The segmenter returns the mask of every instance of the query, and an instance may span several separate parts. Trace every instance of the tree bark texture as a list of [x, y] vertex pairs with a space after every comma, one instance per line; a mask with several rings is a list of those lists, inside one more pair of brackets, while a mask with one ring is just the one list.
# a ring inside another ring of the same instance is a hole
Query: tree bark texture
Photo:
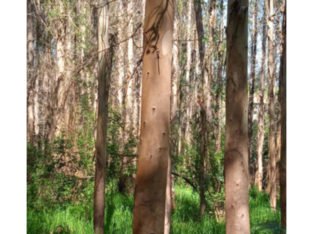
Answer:
[[254, 8], [253, 12], [254, 18], [253, 23], [254, 21], [254, 27], [252, 31], [251, 50], [251, 66], [250, 68], [251, 74], [250, 78], [249, 97], [248, 127], [249, 145], [249, 159], [250, 175], [253, 175], [253, 169], [252, 158], [253, 138], [252, 140], [253, 134], [253, 123], [254, 101], [255, 85], [256, 75], [256, 66], [257, 38], [258, 22], [257, 18], [258, 12], [258, 1], [256, 0], [254, 2]]
[[280, 73], [280, 95], [281, 117], [281, 149], [280, 170], [280, 187], [281, 209], [281, 224], [283, 229], [286, 230], [286, 2], [284, 2], [283, 22], [282, 33], [282, 51]]
[[96, 140], [95, 146], [96, 150], [95, 182], [94, 189], [94, 230], [96, 234], [104, 234], [104, 223], [105, 201], [105, 188], [106, 168], [107, 152], [106, 154], [107, 140], [108, 110], [108, 102], [113, 58], [114, 46], [114, 37], [110, 38], [110, 43], [108, 39], [108, 7], [106, 6], [99, 9], [98, 20], [98, 46], [99, 56], [98, 89], [98, 112]]
[[35, 47], [36, 33], [36, 20], [34, 16], [35, 14], [34, 6], [32, 1], [28, 0], [27, 3], [27, 140], [33, 144], [34, 144], [34, 140], [36, 133], [35, 129], [36, 127], [36, 121], [37, 117], [35, 114], [35, 108], [36, 102], [35, 104], [36, 88], [36, 76], [35, 57], [37, 56]]
[[171, 73], [173, 30], [174, 11], [172, 0], [150, 0], [146, 2], [144, 32], [144, 44], [142, 86], [142, 98], [141, 125], [138, 162], [135, 186], [135, 200], [133, 216], [133, 233], [138, 234], [145, 234], [149, 233], [160, 234], [164, 233], [165, 229], [166, 201], [166, 190], [168, 178], [169, 156], [170, 100], [171, 84]]
[[226, 234], [246, 234], [250, 233], [249, 212], [249, 199], [248, 192], [249, 180], [248, 157], [248, 101], [247, 68], [248, 22], [248, 0], [228, 0], [227, 45], [227, 73], [226, 96], [226, 132], [225, 155], [224, 165], [225, 169], [225, 194], [226, 198], [225, 202], [226, 212]]
[[201, 131], [200, 140], [200, 153], [199, 180], [200, 207], [199, 210], [200, 216], [203, 216], [206, 208], [205, 193], [205, 174], [206, 170], [205, 165], [207, 158], [208, 149], [207, 151], [208, 138], [207, 135], [208, 135], [207, 120], [207, 107], [208, 103], [206, 97], [210, 97], [209, 92], [205, 94], [204, 89], [206, 84], [205, 79], [205, 67], [206, 65], [204, 59], [205, 55], [204, 32], [203, 20], [202, 13], [203, 15], [201, 2], [198, 0], [194, 0], [194, 6], [196, 23], [198, 47], [199, 54], [200, 72], [200, 82], [202, 90], [200, 90], [198, 99], [198, 103], [200, 107], [200, 127]]
[[255, 184], [260, 192], [263, 188], [263, 158], [264, 132], [264, 120], [265, 110], [264, 112], [265, 107], [264, 98], [266, 73], [265, 69], [266, 47], [267, 25], [266, 27], [267, 15], [265, 4], [264, 3], [263, 12], [263, 20], [262, 25], [263, 23], [262, 32], [262, 54], [259, 81], [259, 104], [258, 119], [257, 142], [256, 148], [257, 156], [257, 160], [255, 180]]
[[276, 198], [277, 194], [276, 187], [276, 164], [275, 141], [275, 133], [276, 129], [275, 114], [275, 98], [274, 94], [275, 80], [275, 74], [274, 67], [275, 69], [274, 54], [274, 27], [273, 16], [274, 12], [273, 5], [273, 0], [269, 0], [266, 2], [267, 12], [268, 42], [268, 69], [269, 85], [268, 89], [269, 103], [268, 109], [269, 117], [269, 164], [270, 162], [269, 169], [269, 186], [270, 200], [270, 204], [273, 209], [276, 209]]
[[[217, 86], [217, 90], [215, 96], [215, 101], [216, 119], [215, 140], [215, 152], [220, 152], [221, 150], [221, 144], [222, 128], [221, 130], [222, 122], [222, 114], [221, 116], [222, 110], [221, 112], [222, 106], [222, 102], [223, 80], [223, 72], [225, 68], [225, 50], [223, 49], [224, 35], [224, 22], [223, 17], [220, 17], [219, 28], [219, 39], [217, 55], [218, 56], [218, 60], [217, 79], [216, 78]], [[224, 15], [224, 11], [223, 0], [220, 4], [219, 9], [220, 15], [222, 16]]]

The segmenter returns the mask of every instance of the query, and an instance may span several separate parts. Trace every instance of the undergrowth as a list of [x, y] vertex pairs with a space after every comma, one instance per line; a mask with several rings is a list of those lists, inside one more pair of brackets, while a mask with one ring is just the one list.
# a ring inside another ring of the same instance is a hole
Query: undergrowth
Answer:
[[[27, 231], [32, 234], [57, 233], [93, 234], [92, 200], [90, 199], [87, 204], [74, 203], [39, 209], [35, 209], [30, 206], [28, 207], [27, 222]], [[172, 216], [171, 234], [214, 234], [225, 233], [225, 224], [223, 220], [217, 221], [213, 214], [207, 214], [200, 220], [198, 213], [199, 197], [191, 188], [180, 186], [175, 187], [175, 209]], [[105, 232], [112, 234], [132, 234], [132, 220], [133, 200], [132, 196], [121, 195], [115, 191], [107, 194], [106, 201], [105, 226]], [[258, 192], [253, 187], [250, 192], [250, 212], [251, 234], [271, 234], [280, 233], [279, 225], [280, 219], [280, 211], [272, 211], [269, 205], [269, 199], [267, 194]]]

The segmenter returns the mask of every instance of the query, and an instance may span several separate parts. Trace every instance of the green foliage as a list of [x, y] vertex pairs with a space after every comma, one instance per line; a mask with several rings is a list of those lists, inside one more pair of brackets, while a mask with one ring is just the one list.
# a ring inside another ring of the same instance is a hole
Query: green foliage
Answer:
[[251, 233], [260, 234], [277, 234], [281, 233], [280, 224], [280, 210], [273, 211], [270, 207], [269, 199], [269, 195], [265, 193], [262, 193], [258, 192], [256, 187], [252, 187], [250, 191], [250, 199], [249, 203], [250, 205], [251, 229]]
[[107, 146], [108, 158], [108, 164], [107, 166], [108, 170], [107, 172], [108, 180], [110, 180], [114, 178], [117, 178], [121, 165], [121, 159], [119, 155], [120, 149], [119, 139], [119, 135], [120, 127], [122, 123], [122, 118], [121, 113], [113, 109], [110, 109], [109, 114], [109, 121], [107, 133], [107, 138], [108, 142]]
[[92, 160], [94, 145], [93, 137], [89, 130], [84, 128], [84, 132], [78, 132], [77, 135], [67, 136], [65, 134], [61, 134], [49, 143], [40, 144], [34, 145], [28, 144], [27, 153], [27, 178], [28, 176], [27, 185], [27, 206], [36, 210], [40, 210], [52, 207], [56, 205], [66, 205], [70, 202], [79, 202], [90, 196], [88, 189], [89, 182], [84, 179], [76, 177], [75, 174], [78, 172], [86, 176], [93, 174], [93, 165]]
[[[80, 96], [80, 106], [81, 116], [83, 119], [82, 126], [72, 133], [67, 134], [62, 133], [57, 137], [49, 142], [39, 142], [33, 145], [28, 143], [27, 152], [27, 204], [30, 209], [35, 210], [49, 209], [56, 206], [66, 206], [70, 203], [77, 203], [92, 202], [93, 194], [94, 154], [95, 141], [94, 137], [95, 115], [90, 107], [88, 94]], [[117, 187], [117, 179], [120, 175], [121, 171], [121, 159], [120, 152], [132, 154], [137, 144], [136, 139], [131, 135], [122, 149], [119, 143], [119, 134], [122, 118], [118, 112], [111, 109], [109, 113], [108, 136], [108, 141], [107, 150], [108, 154], [107, 181], [108, 185]], [[135, 165], [129, 164], [123, 168], [123, 174], [130, 177], [135, 171]]]
[[[93, 234], [93, 229], [92, 200], [87, 200], [78, 204], [70, 203], [65, 206], [57, 206], [47, 209], [35, 210], [28, 207], [27, 220], [27, 233], [64, 233]], [[211, 234], [225, 233], [225, 224], [224, 219], [217, 221], [213, 215], [207, 214], [200, 220], [198, 214], [199, 198], [196, 192], [182, 185], [175, 186], [175, 199], [176, 207], [171, 218], [171, 234], [202, 234], [213, 233]], [[127, 196], [116, 193], [114, 184], [117, 181], [108, 183], [107, 189], [105, 219], [105, 232], [108, 233], [118, 234], [122, 233], [128, 234], [132, 233], [132, 222], [133, 196]], [[280, 233], [279, 223], [280, 221], [280, 211], [272, 211], [269, 205], [269, 198], [267, 194], [258, 192], [255, 187], [250, 190], [250, 212], [251, 234], [265, 234]]]

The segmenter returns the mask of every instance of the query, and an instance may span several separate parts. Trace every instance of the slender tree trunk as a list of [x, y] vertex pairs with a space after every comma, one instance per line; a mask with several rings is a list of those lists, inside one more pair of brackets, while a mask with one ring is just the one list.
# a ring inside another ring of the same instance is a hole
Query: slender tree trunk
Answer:
[[134, 82], [135, 84], [135, 79], [131, 76], [133, 72], [134, 67], [133, 64], [134, 56], [133, 39], [131, 36], [133, 33], [133, 17], [132, 12], [134, 9], [133, 4], [133, 0], [129, 0], [127, 4], [127, 14], [129, 18], [128, 26], [127, 29], [128, 33], [128, 37], [130, 37], [127, 43], [127, 48], [128, 68], [127, 77], [128, 83], [127, 81], [126, 106], [126, 127], [129, 131], [129, 137], [135, 136], [134, 135], [134, 117], [133, 113], [132, 104], [134, 101], [134, 95], [133, 88], [135, 87]]
[[[182, 128], [179, 123], [181, 113], [178, 110], [178, 106], [180, 106], [180, 93], [179, 86], [180, 80], [180, 76], [179, 53], [178, 55], [179, 49], [179, 43], [177, 39], [178, 37], [179, 26], [179, 22], [177, 16], [177, 7], [175, 7], [175, 13], [173, 31], [173, 38], [177, 40], [173, 42], [173, 52], [172, 67], [171, 86], [172, 90], [171, 91], [171, 137], [170, 152], [171, 158], [179, 156], [179, 144], [181, 133], [178, 129]], [[171, 207], [171, 211], [174, 210], [175, 193], [174, 190], [174, 181], [170, 175], [171, 180], [170, 185]]]
[[[117, 68], [118, 72], [117, 83], [117, 106], [119, 106], [122, 115], [124, 120], [124, 113], [126, 113], [122, 110], [125, 108], [125, 101], [123, 97], [125, 72], [125, 61], [124, 57], [126, 56], [118, 56], [117, 61]], [[124, 29], [125, 22], [124, 24], [124, 17], [119, 17], [117, 31], [118, 29], [118, 40], [121, 41], [125, 39], [126, 38], [125, 34], [128, 31]], [[127, 10], [125, 6], [125, 0], [118, 0], [118, 11], [121, 13], [126, 11]], [[126, 47], [125, 43], [119, 43], [118, 47], [118, 53], [122, 55], [126, 52]], [[123, 137], [124, 139], [124, 129], [122, 129], [120, 134], [122, 139]]]
[[164, 228], [164, 234], [169, 234], [170, 232], [171, 213], [172, 209], [172, 188], [171, 169], [171, 157], [169, 157], [168, 160], [167, 178], [166, 185], [166, 196], [165, 209]]
[[250, 233], [249, 213], [249, 199], [248, 192], [249, 180], [248, 157], [248, 101], [247, 78], [247, 56], [248, 34], [248, 0], [228, 0], [227, 45], [227, 75], [226, 98], [226, 136], [224, 170], [225, 170], [226, 222], [226, 234], [246, 234]]
[[263, 156], [264, 134], [264, 113], [265, 115], [264, 108], [264, 95], [265, 87], [264, 89], [265, 77], [265, 69], [266, 47], [266, 36], [267, 32], [266, 27], [267, 14], [266, 9], [264, 3], [263, 14], [263, 19], [262, 40], [262, 56], [260, 72], [259, 89], [259, 105], [258, 120], [257, 147], [256, 152], [257, 150], [257, 162], [255, 180], [255, 184], [260, 192], [263, 188], [262, 184], [263, 176]]
[[201, 135], [200, 146], [200, 162], [199, 175], [200, 205], [199, 209], [201, 218], [204, 214], [206, 209], [207, 203], [206, 205], [205, 194], [206, 189], [205, 182], [205, 177], [206, 173], [205, 162], [207, 155], [208, 150], [207, 145], [208, 140], [207, 137], [208, 136], [207, 131], [207, 116], [204, 102], [203, 100], [199, 100], [200, 112], [200, 124], [201, 126], [200, 131]]
[[75, 61], [73, 56], [75, 47], [74, 46], [73, 24], [72, 11], [72, 5], [68, 4], [65, 9], [67, 17], [65, 28], [66, 35], [65, 54], [66, 57], [65, 62], [65, 69], [64, 73], [65, 77], [64, 87], [65, 91], [64, 93], [64, 97], [62, 101], [63, 109], [61, 106], [60, 111], [63, 116], [64, 122], [64, 126], [63, 128], [67, 135], [73, 134], [75, 125], [75, 106], [76, 106], [74, 102], [75, 98], [75, 82], [72, 75], [72, 71], [74, 70], [73, 61]]
[[211, 104], [209, 103], [210, 99], [210, 94], [204, 91], [206, 83], [205, 68], [205, 63], [204, 59], [205, 55], [204, 34], [203, 20], [202, 15], [202, 8], [200, 0], [194, 0], [194, 4], [196, 23], [198, 43], [199, 56], [200, 68], [201, 86], [200, 95], [198, 102], [200, 109], [200, 125], [201, 130], [200, 143], [200, 164], [199, 171], [200, 207], [199, 212], [200, 210], [200, 216], [203, 216], [206, 208], [205, 193], [205, 176], [206, 172], [205, 163], [206, 163], [208, 150], [207, 149], [208, 139], [207, 134], [208, 136], [207, 129], [207, 115], [208, 111], [207, 106]]
[[96, 146], [95, 144], [96, 152], [95, 184], [94, 191], [94, 230], [96, 234], [104, 234], [104, 222], [105, 200], [106, 157], [107, 138], [108, 110], [108, 102], [110, 85], [113, 56], [114, 46], [114, 38], [108, 39], [108, 7], [107, 5], [99, 9], [98, 18], [98, 47], [99, 57], [98, 90], [98, 114], [97, 125]]
[[257, 20], [258, 12], [258, 1], [254, 0], [254, 8], [253, 12], [254, 20], [254, 26], [252, 35], [251, 46], [251, 68], [250, 66], [251, 74], [250, 79], [251, 81], [249, 89], [249, 100], [248, 125], [249, 147], [249, 161], [250, 175], [254, 175], [253, 169], [252, 158], [253, 138], [252, 140], [253, 134], [253, 123], [254, 101], [255, 85], [256, 73], [256, 56], [257, 42], [258, 22], [258, 18]]
[[[206, 108], [209, 127], [210, 130], [210, 126], [212, 117], [211, 102], [211, 84], [214, 79], [214, 60], [216, 55], [217, 45], [215, 37], [216, 29], [216, 0], [212, 0], [210, 1], [209, 14], [209, 37], [208, 56], [206, 68], [203, 68], [204, 78], [204, 86], [203, 88], [205, 99]], [[206, 70], [208, 70], [208, 75], [206, 75]]]
[[[127, 15], [130, 18], [126, 21], [128, 22], [127, 29], [127, 36], [123, 35], [122, 29], [123, 21], [121, 22], [120, 31], [120, 36], [119, 40], [124, 40], [129, 37], [127, 44], [127, 74], [119, 82], [122, 84], [123, 88], [119, 87], [119, 92], [121, 92], [122, 97], [122, 107], [123, 125], [121, 133], [122, 137], [122, 142], [124, 147], [124, 151], [126, 150], [125, 145], [129, 142], [130, 138], [134, 136], [133, 111], [132, 105], [134, 96], [133, 87], [135, 87], [134, 83], [135, 81], [131, 76], [133, 69], [133, 56], [134, 58], [133, 49], [133, 40], [131, 36], [133, 32], [133, 17], [132, 12], [133, 8], [133, 4], [132, 0], [127, 3], [127, 7], [124, 5], [121, 9], [127, 8]], [[120, 169], [119, 182], [119, 192], [125, 194], [127, 185], [127, 176], [125, 172], [129, 158], [127, 156], [123, 156], [121, 165]], [[123, 62], [124, 56], [121, 56], [120, 61], [120, 70], [124, 69]], [[122, 44], [119, 45], [121, 50], [119, 54], [122, 54], [125, 48]], [[123, 1], [121, 1], [121, 4], [124, 4]]]
[[[61, 133], [62, 127], [62, 120], [65, 120], [61, 116], [62, 107], [65, 94], [65, 85], [66, 79], [65, 70], [66, 44], [65, 25], [61, 21], [56, 24], [56, 32], [57, 36], [56, 41], [56, 58], [57, 68], [55, 80], [56, 85], [55, 90], [56, 94], [54, 104], [52, 105], [51, 124], [48, 135], [48, 139], [51, 140], [55, 136]], [[56, 1], [58, 10], [60, 11], [60, 14], [65, 15], [65, 11], [64, 6], [61, 0]]]
[[224, 37], [224, 19], [223, 21], [224, 9], [223, 2], [224, 1], [220, 2], [220, 13], [219, 34], [219, 38], [217, 55], [218, 57], [218, 67], [216, 83], [217, 83], [217, 89], [215, 97], [216, 108], [215, 106], [216, 114], [216, 124], [217, 122], [215, 137], [215, 152], [220, 152], [221, 150], [221, 138], [222, 132], [221, 127], [222, 123], [221, 119], [222, 100], [223, 78], [223, 72], [225, 63], [224, 59], [224, 55], [225, 51], [223, 47]]
[[286, 230], [286, 2], [284, 2], [283, 22], [282, 33], [282, 51], [280, 73], [280, 95], [281, 117], [281, 150], [280, 171], [280, 187], [281, 209], [281, 224], [283, 229]]
[[35, 14], [34, 7], [32, 1], [28, 0], [27, 3], [27, 141], [34, 144], [35, 128], [35, 105], [34, 98], [36, 94], [36, 75], [35, 60], [35, 56], [37, 56], [35, 47], [36, 33], [36, 21], [34, 16]]
[[192, 40], [191, 42], [192, 34], [192, 12], [193, 1], [189, 1], [188, 3], [187, 18], [187, 40], [186, 57], [186, 66], [185, 81], [186, 85], [184, 97], [181, 104], [182, 108], [181, 109], [185, 110], [184, 117], [181, 118], [181, 125], [183, 125], [184, 126], [182, 130], [182, 140], [180, 141], [179, 148], [179, 152], [182, 152], [184, 143], [185, 144], [189, 144], [191, 140], [191, 130], [190, 121], [187, 119], [191, 119], [192, 113], [191, 109], [189, 104], [191, 99], [191, 74], [192, 52]]
[[[179, 44], [177, 40], [173, 43], [173, 62], [172, 60], [173, 66], [172, 71], [171, 88], [172, 86], [171, 95], [171, 120], [176, 119], [177, 117], [177, 110], [179, 99], [179, 92], [178, 85], [180, 81], [180, 75], [179, 56], [178, 52], [179, 50]], [[177, 20], [175, 16], [174, 25], [174, 36], [173, 36], [176, 40], [178, 37], [178, 29], [179, 31], [178, 24], [178, 18]]]
[[138, 166], [136, 178], [135, 191], [135, 199], [133, 221], [133, 234], [144, 234], [148, 233], [161, 234], [167, 229], [165, 224], [166, 208], [166, 190], [168, 178], [169, 162], [170, 95], [171, 89], [171, 74], [173, 23], [174, 17], [173, 6], [173, 2], [169, 0], [146, 1], [144, 32], [144, 49], [143, 62], [142, 95], [141, 124], [141, 130], [139, 148]]
[[275, 65], [274, 58], [274, 25], [273, 21], [274, 17], [273, 16], [274, 12], [273, 5], [273, 0], [268, 0], [267, 3], [268, 21], [267, 19], [268, 33], [268, 64], [269, 86], [268, 92], [269, 100], [269, 143], [269, 156], [270, 160], [269, 161], [270, 165], [269, 170], [269, 181], [270, 203], [272, 209], [276, 209], [276, 198], [277, 194], [276, 187], [276, 165], [275, 142], [275, 133], [276, 129], [275, 118], [275, 98], [274, 94], [275, 80], [275, 73], [274, 69]]

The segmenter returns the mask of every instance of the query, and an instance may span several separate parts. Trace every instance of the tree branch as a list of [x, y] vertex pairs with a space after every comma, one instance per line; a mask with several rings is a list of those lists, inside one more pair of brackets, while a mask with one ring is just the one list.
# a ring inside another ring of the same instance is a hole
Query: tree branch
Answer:
[[196, 185], [188, 178], [184, 176], [172, 171], [171, 174], [173, 175], [181, 178], [188, 184], [196, 191], [198, 190]]

